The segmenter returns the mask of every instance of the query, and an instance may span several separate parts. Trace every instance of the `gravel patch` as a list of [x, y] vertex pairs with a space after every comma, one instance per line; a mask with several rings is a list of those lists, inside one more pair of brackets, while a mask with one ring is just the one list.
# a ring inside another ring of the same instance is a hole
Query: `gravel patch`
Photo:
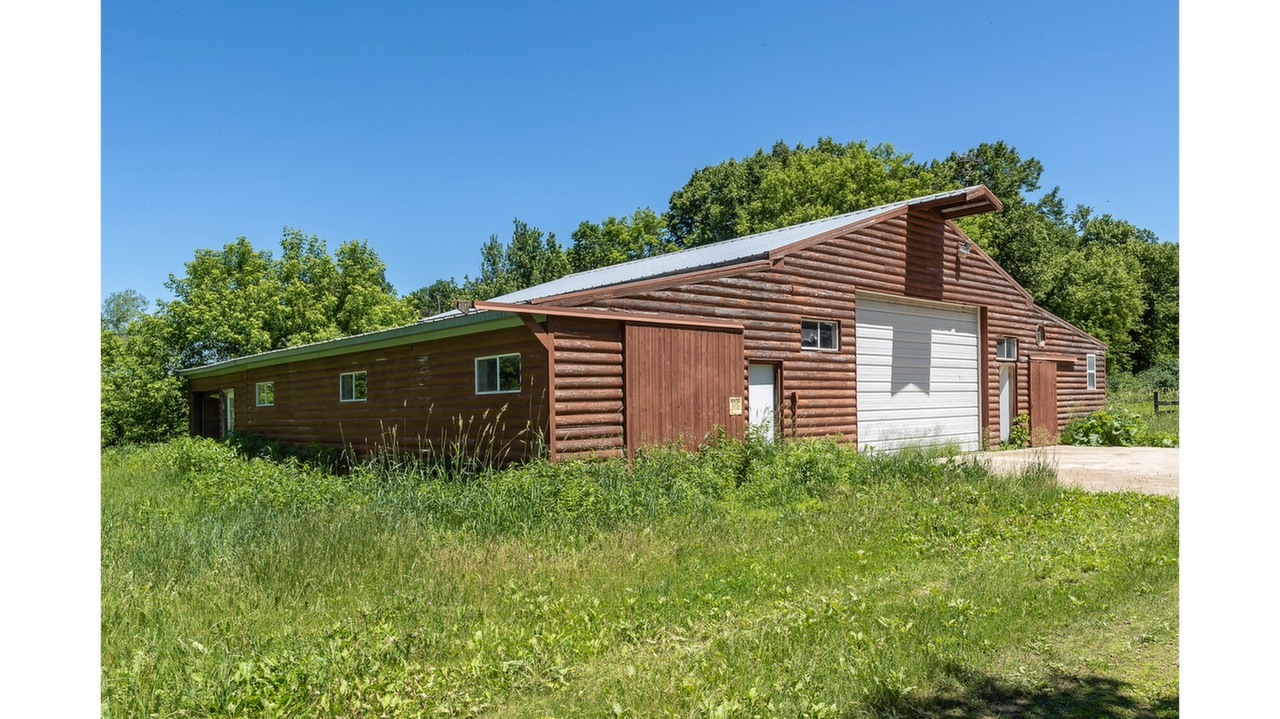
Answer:
[[1179, 448], [1127, 447], [1083, 447], [1066, 445], [1019, 450], [980, 453], [972, 455], [988, 463], [996, 473], [1010, 473], [1027, 464], [1039, 461], [1047, 461], [1056, 466], [1059, 480], [1064, 485], [1095, 491], [1130, 491], [1179, 496]]

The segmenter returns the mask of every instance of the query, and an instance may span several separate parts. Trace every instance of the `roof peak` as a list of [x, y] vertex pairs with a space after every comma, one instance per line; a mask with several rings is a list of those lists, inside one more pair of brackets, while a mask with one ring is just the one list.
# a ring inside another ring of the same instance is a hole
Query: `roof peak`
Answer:
[[[841, 226], [902, 208], [922, 204], [931, 206], [950, 199], [962, 199], [963, 214], [953, 216], [1000, 209], [1000, 201], [983, 185], [975, 185], [884, 204], [711, 243], [579, 272], [493, 298], [495, 302], [520, 303], [549, 297], [696, 270], [734, 264], [767, 255], [777, 249], [833, 230]], [[938, 207], [950, 206], [955, 203], [944, 203]]]

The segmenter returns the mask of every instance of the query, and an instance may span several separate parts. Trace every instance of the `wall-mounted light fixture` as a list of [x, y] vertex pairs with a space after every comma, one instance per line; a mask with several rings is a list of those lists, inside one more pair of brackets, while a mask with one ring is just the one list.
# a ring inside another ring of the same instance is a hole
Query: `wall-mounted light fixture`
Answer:
[[961, 240], [959, 243], [959, 252], [966, 255], [970, 253], [971, 246], [971, 242], [968, 240]]

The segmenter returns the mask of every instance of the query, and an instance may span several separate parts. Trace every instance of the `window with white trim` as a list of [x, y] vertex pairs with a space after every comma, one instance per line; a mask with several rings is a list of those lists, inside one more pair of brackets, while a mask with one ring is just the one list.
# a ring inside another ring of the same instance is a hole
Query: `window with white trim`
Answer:
[[827, 350], [832, 351], [838, 350], [838, 338], [839, 334], [838, 323], [833, 321], [812, 320], [802, 319], [801, 326], [801, 346], [805, 349]]
[[258, 382], [255, 386], [255, 395], [256, 405], [260, 407], [274, 405], [274, 382]]
[[1096, 354], [1086, 354], [1086, 361], [1087, 390], [1095, 390], [1097, 387]]
[[516, 392], [520, 391], [521, 383], [521, 355], [517, 353], [475, 358], [475, 394], [487, 394]]
[[340, 376], [340, 402], [363, 401], [367, 400], [367, 371], [343, 373]]
[[996, 344], [996, 356], [998, 360], [1016, 360], [1017, 356], [1017, 342], [1016, 338], [998, 338]]

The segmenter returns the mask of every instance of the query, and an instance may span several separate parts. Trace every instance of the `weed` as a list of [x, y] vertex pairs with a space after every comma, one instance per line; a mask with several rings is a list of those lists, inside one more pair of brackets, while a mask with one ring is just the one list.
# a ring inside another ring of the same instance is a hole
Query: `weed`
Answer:
[[[442, 463], [413, 453], [390, 454], [349, 465], [341, 477], [289, 456], [276, 463], [209, 440], [193, 439], [103, 453], [101, 703], [108, 716], [649, 716], [884, 716], [945, 711], [950, 693], [990, 680], [1000, 691], [973, 694], [966, 715], [1000, 714], [1023, 665], [1037, 678], [1058, 665], [1115, 675], [1108, 691], [1133, 686], [1132, 716], [1176, 700], [1178, 500], [1132, 494], [1091, 494], [1058, 488], [1044, 467], [1002, 478], [939, 447], [871, 454], [831, 441], [761, 443], [718, 437], [695, 454], [673, 447], [646, 448], [633, 459], [551, 463], [542, 458], [504, 468]], [[1091, 706], [1071, 692], [1028, 694], [1047, 714], [1084, 715]], [[1143, 649], [1120, 662], [1089, 663], [1099, 626], [1115, 634], [1112, 644]], [[1056, 650], [1043, 658], [1027, 649], [1048, 636]], [[1149, 654], [1163, 658], [1158, 667], [1139, 664]], [[1106, 617], [1139, 618], [1130, 626]]]

